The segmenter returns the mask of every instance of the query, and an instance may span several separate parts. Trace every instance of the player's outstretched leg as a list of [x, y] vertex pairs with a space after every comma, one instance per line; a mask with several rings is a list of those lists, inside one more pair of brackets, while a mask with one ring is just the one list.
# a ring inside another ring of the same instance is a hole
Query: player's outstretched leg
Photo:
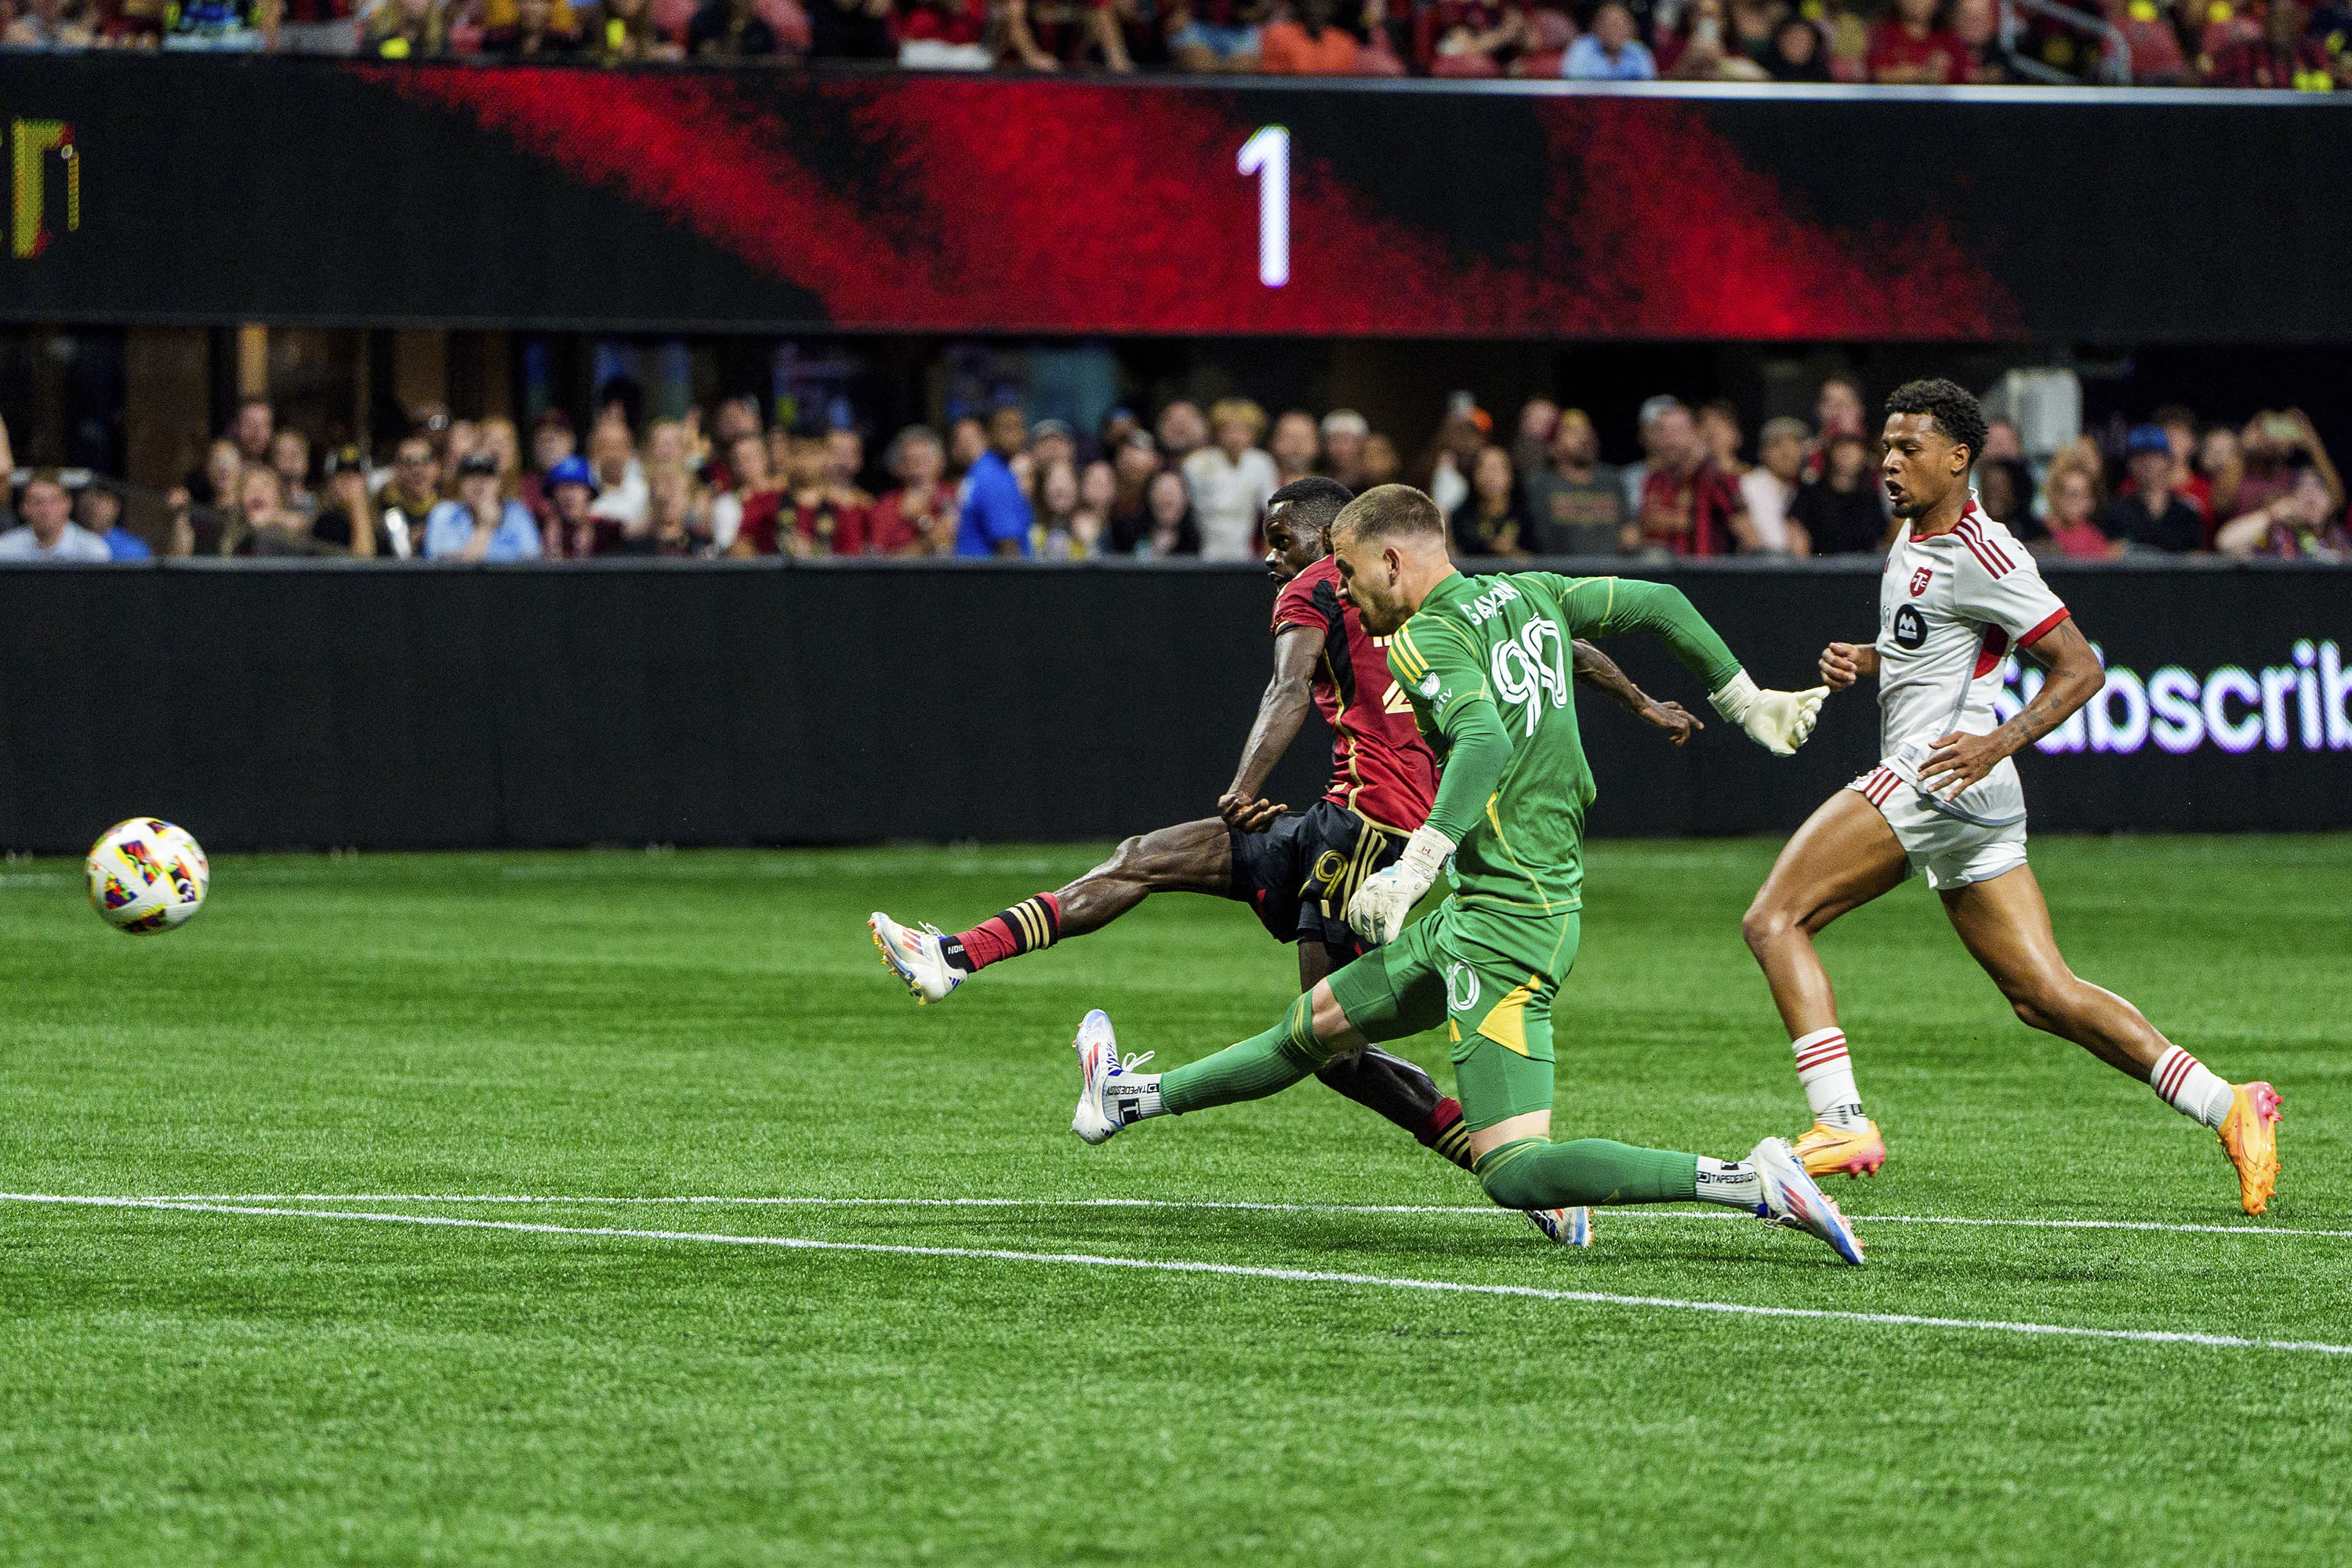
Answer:
[[868, 920], [875, 945], [919, 1005], [940, 1000], [982, 967], [1100, 929], [1155, 892], [1176, 890], [1226, 895], [1233, 888], [1231, 830], [1222, 819], [1211, 818], [1158, 830], [1123, 841], [1110, 858], [1056, 891], [1040, 893], [951, 936], [932, 926], [908, 927], [877, 910]]
[[1901, 884], [1908, 859], [1885, 818], [1858, 792], [1843, 789], [1822, 805], [1787, 844], [1743, 921], [1743, 934], [1766, 975], [1790, 1040], [1798, 1073], [1816, 1121], [1794, 1147], [1811, 1174], [1874, 1175], [1887, 1159], [1885, 1142], [1876, 1125], [1864, 1111], [1843, 1031], [1838, 1024], [1833, 990], [1812, 938], [1835, 919]]
[[2074, 975], [2055, 942], [2047, 905], [2030, 867], [2021, 866], [1989, 880], [1946, 891], [1941, 896], [1948, 916], [1968, 949], [2000, 987], [2022, 1022], [2080, 1045], [2120, 1071], [2149, 1084], [2162, 1100], [2183, 1114], [2214, 1131], [2237, 1172], [2244, 1213], [2262, 1215], [2274, 1192], [2278, 1170], [2275, 1127], [2281, 1117], [2281, 1098], [2269, 1082], [2257, 1080], [2232, 1086], [2164, 1037], [2131, 1002]]

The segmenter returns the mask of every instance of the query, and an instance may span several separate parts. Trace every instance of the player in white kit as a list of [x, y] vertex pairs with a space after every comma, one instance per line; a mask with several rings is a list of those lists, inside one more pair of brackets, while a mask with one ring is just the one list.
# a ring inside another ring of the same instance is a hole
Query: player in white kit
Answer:
[[[1830, 644], [1819, 663], [1825, 682], [1840, 690], [1873, 674], [1880, 682], [1882, 761], [1820, 807], [1786, 846], [1743, 921], [1744, 935], [1769, 979], [1817, 1123], [1794, 1147], [1812, 1173], [1874, 1174], [1887, 1158], [1881, 1132], [1864, 1112], [1832, 988], [1811, 939], [1835, 919], [1923, 871], [1965, 944], [2028, 1025], [2078, 1043], [2216, 1132], [2238, 1172], [2244, 1211], [2260, 1215], [2275, 1188], [2280, 1097], [2267, 1081], [2229, 1084], [2164, 1037], [2130, 1002], [2074, 975], [2056, 945], [2045, 901], [2026, 859], [2026, 811], [2013, 754], [2064, 722], [2105, 684], [2097, 654], [2014, 537], [1978, 508], [1968, 477], [1988, 431], [1981, 406], [1963, 387], [1944, 379], [1906, 384], [1888, 399], [1881, 474], [1901, 531], [1882, 575], [1879, 633], [1870, 645]], [[2000, 665], [2011, 650], [2048, 666], [2048, 678], [2013, 719], [1995, 724]]]

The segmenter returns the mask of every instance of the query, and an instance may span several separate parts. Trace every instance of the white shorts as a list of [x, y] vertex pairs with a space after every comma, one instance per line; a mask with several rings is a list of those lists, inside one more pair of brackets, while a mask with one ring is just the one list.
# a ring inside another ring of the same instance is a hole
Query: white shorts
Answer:
[[1930, 888], [1942, 891], [1991, 879], [2026, 863], [2026, 829], [2021, 784], [2012, 761], [2005, 758], [1989, 775], [1948, 805], [1933, 805], [1896, 764], [1902, 758], [1891, 757], [1848, 784], [1881, 811], [1906, 852], [1912, 873], [1924, 872]]

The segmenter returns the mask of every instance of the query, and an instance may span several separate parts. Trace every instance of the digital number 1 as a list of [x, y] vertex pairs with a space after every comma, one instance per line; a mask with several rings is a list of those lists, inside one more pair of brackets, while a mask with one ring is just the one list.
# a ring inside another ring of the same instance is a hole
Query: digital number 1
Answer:
[[1278, 124], [1260, 128], [1241, 148], [1236, 169], [1243, 176], [1256, 175], [1259, 180], [1259, 221], [1258, 275], [1263, 285], [1269, 288], [1283, 288], [1289, 277], [1289, 132]]

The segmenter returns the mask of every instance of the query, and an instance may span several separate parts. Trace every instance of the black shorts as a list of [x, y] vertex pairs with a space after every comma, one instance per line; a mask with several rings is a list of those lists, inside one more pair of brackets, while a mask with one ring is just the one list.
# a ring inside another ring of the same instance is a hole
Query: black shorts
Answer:
[[1285, 815], [1263, 833], [1231, 831], [1233, 881], [1230, 896], [1249, 902], [1271, 934], [1281, 942], [1321, 942], [1339, 961], [1360, 955], [1366, 948], [1345, 921], [1346, 904], [1365, 878], [1396, 861], [1409, 836], [1376, 824], [1325, 798], [1303, 814]]

